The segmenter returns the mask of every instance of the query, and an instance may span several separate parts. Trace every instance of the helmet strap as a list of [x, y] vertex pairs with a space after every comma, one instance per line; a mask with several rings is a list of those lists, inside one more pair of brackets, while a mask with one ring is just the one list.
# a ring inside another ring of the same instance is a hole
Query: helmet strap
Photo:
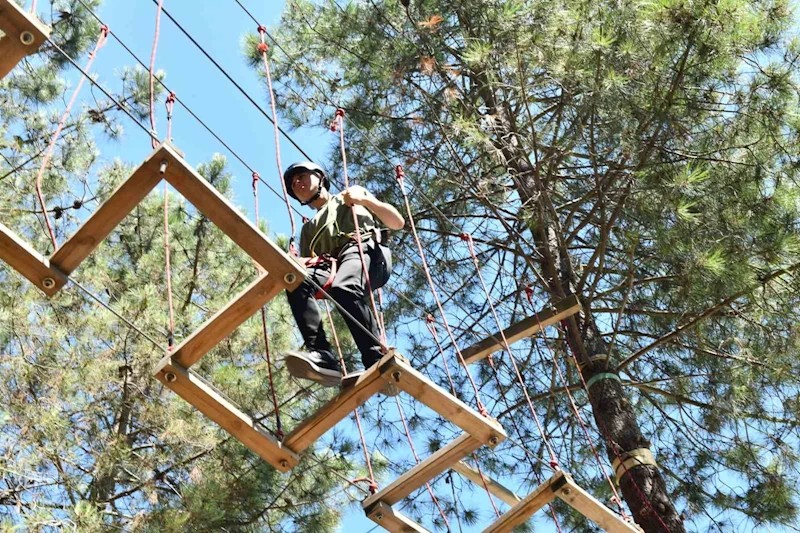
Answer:
[[308, 200], [304, 202], [302, 200], [300, 203], [305, 206], [311, 204], [319, 198], [320, 198], [321, 194], [321, 187], [318, 187], [318, 189], [314, 196]]

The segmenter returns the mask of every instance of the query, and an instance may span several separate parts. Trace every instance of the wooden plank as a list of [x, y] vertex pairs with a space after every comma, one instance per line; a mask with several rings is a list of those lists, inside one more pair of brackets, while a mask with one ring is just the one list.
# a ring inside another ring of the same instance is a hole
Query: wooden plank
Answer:
[[522, 499], [515, 493], [498, 482], [485, 475], [481, 476], [481, 472], [460, 460], [452, 466], [452, 469], [482, 489], [487, 488], [492, 494], [512, 507], [519, 503]]
[[86, 257], [101, 244], [120, 222], [132, 212], [161, 180], [163, 176], [159, 173], [159, 150], [155, 149], [134, 171], [105, 201], [51, 257], [51, 263], [67, 274], [71, 274]]
[[385, 378], [381, 375], [387, 372], [398, 355], [392, 351], [360, 376], [355, 384], [345, 389], [329, 401], [287, 435], [284, 440], [284, 445], [296, 453], [300, 453], [343, 419], [351, 412], [381, 390], [385, 384]]
[[430, 533], [430, 532], [398, 511], [394, 510], [391, 506], [379, 502], [367, 513], [367, 517], [387, 531], [391, 533]]
[[397, 386], [414, 397], [419, 401], [477, 439], [484, 445], [494, 448], [507, 437], [503, 427], [494, 419], [490, 417], [485, 417], [428, 379], [403, 360], [397, 359], [392, 364], [391, 375]]
[[611, 533], [641, 533], [639, 527], [622, 519], [620, 515], [607, 507], [574, 482], [570, 474], [565, 474], [566, 484], [557, 491], [556, 495], [562, 500], [603, 529]]
[[273, 298], [284, 288], [282, 283], [270, 274], [264, 274], [256, 280], [224, 307], [218, 311], [179, 345], [174, 350], [172, 356], [173, 360], [184, 368], [190, 367]]
[[481, 446], [480, 442], [466, 432], [453, 441], [413, 467], [382, 490], [364, 500], [361, 506], [366, 510], [379, 502], [391, 506], [409, 495], [443, 472], [447, 470], [461, 459]]
[[4, 77], [26, 56], [36, 52], [47, 39], [50, 33], [49, 28], [38, 20], [35, 15], [29, 13], [12, 0], [0, 0], [0, 35], [4, 34], [0, 39], [0, 80]]
[[299, 457], [284, 446], [263, 427], [242, 411], [198, 375], [176, 364], [167, 356], [160, 361], [154, 374], [161, 382], [199, 410], [223, 429], [239, 440], [244, 445], [278, 470], [284, 473], [299, 463]]
[[305, 269], [295, 260], [274, 244], [251, 222], [246, 218], [221, 194], [190, 166], [186, 162], [172, 147], [164, 143], [158, 147], [158, 161], [167, 162], [165, 177], [169, 183], [261, 266], [282, 282], [285, 288], [291, 290], [298, 286], [305, 278]]
[[565, 475], [563, 471], [557, 471], [554, 475], [539, 486], [535, 491], [530, 494], [504, 514], [483, 531], [483, 533], [507, 533], [528, 520], [537, 511], [546, 505], [556, 497], [556, 491], [565, 485], [566, 479]]
[[[528, 317], [503, 330], [506, 340], [510, 345], [521, 339], [535, 335], [542, 328], [547, 327], [564, 319], [581, 310], [581, 303], [575, 294], [559, 302], [552, 308], [542, 310], [537, 316]], [[462, 355], [466, 364], [471, 364], [484, 358], [496, 351], [503, 349], [503, 344], [500, 332], [496, 332], [485, 339], [463, 350]]]
[[40, 255], [27, 243], [4, 225], [0, 224], [0, 258], [49, 296], [54, 295], [67, 281], [67, 276], [57, 269], [52, 267], [48, 259]]

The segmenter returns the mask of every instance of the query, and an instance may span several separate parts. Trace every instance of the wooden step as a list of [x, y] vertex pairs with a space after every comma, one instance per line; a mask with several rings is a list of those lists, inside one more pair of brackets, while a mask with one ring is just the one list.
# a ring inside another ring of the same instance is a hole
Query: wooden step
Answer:
[[182, 367], [189, 368], [261, 308], [284, 289], [284, 285], [281, 280], [270, 274], [264, 274], [238, 295], [227, 305], [212, 316], [198, 329], [173, 350], [172, 359]]
[[49, 296], [54, 295], [68, 280], [67, 276], [59, 270], [51, 265], [49, 260], [38, 253], [22, 239], [4, 225], [0, 224], [0, 258]]
[[533, 492], [513, 507], [496, 521], [483, 531], [483, 533], [507, 533], [525, 522], [537, 511], [557, 497], [610, 533], [641, 533], [640, 529], [634, 524], [622, 519], [622, 517], [593, 497], [578, 485], [569, 474], [558, 470], [553, 476], [543, 483]]
[[391, 533], [430, 533], [430, 532], [398, 511], [395, 511], [391, 506], [378, 502], [366, 515], [385, 530]]
[[159, 164], [166, 162], [165, 179], [196, 208], [238, 245], [247, 254], [268, 272], [282, 283], [287, 290], [294, 290], [305, 278], [305, 270], [299, 263], [269, 240], [258, 228], [238, 211], [231, 203], [190, 166], [171, 145], [164, 143], [159, 146], [154, 157]]
[[487, 528], [483, 530], [483, 533], [505, 533], [510, 532], [515, 528], [525, 522], [537, 511], [552, 501], [555, 497], [558, 490], [566, 485], [566, 477], [564, 471], [557, 471], [553, 476], [543, 483], [533, 492], [526, 497], [505, 513]]
[[[557, 303], [554, 307], [542, 310], [537, 316], [528, 317], [503, 330], [503, 334], [510, 345], [521, 339], [533, 336], [543, 328], [556, 323], [580, 311], [582, 307], [577, 295], [573, 295]], [[496, 332], [485, 339], [463, 350], [462, 355], [467, 365], [485, 358], [490, 354], [503, 349], [502, 337], [500, 332]]]
[[519, 503], [522, 499], [512, 491], [486, 475], [481, 476], [481, 472], [461, 460], [452, 466], [452, 470], [458, 473], [482, 489], [488, 489], [490, 493], [506, 503], [512, 507]]
[[5, 34], [0, 40], [0, 80], [4, 77], [25, 57], [36, 52], [49, 37], [50, 29], [40, 21], [35, 15], [30, 13], [11, 0], [0, 0], [0, 35]]
[[383, 363], [381, 373], [388, 373], [397, 386], [437, 413], [477, 439], [482, 444], [493, 448], [503, 441], [507, 436], [502, 426], [494, 419], [490, 417], [485, 417], [434, 383], [412, 367], [405, 359], [396, 358]]
[[369, 515], [371, 507], [380, 502], [390, 506], [400, 501], [428, 482], [460, 461], [464, 457], [479, 448], [482, 444], [472, 436], [465, 433], [446, 446], [442, 448], [425, 460], [417, 464], [385, 488], [363, 501], [362, 506]]
[[641, 528], [634, 523], [624, 520], [621, 516], [592, 496], [581, 487], [577, 485], [569, 474], [565, 474], [566, 483], [557, 493], [558, 497], [603, 529], [611, 533], [641, 533]]
[[159, 171], [160, 151], [158, 147], [115, 190], [95, 212], [91, 214], [76, 232], [55, 251], [50, 260], [52, 264], [68, 275], [72, 273], [106, 238], [144, 199], [161, 180], [163, 176]]
[[361, 375], [355, 383], [343, 390], [319, 409], [310, 417], [300, 424], [285, 437], [284, 445], [296, 453], [301, 453], [355, 409], [366, 402], [369, 398], [376, 394], [384, 387], [387, 378], [383, 375], [389, 371], [387, 364], [400, 356], [393, 351], [381, 359], [379, 363], [373, 366]]
[[166, 356], [157, 366], [155, 373], [156, 378], [237, 439], [248, 448], [281, 472], [286, 472], [299, 463], [298, 455], [287, 449], [263, 427], [242, 411], [211, 385], [195, 373], [182, 367]]

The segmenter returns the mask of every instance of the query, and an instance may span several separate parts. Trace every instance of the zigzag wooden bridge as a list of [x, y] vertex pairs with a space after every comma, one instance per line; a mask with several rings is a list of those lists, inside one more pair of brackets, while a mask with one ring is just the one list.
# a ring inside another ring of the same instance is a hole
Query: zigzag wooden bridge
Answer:
[[[269, 239], [187, 163], [177, 149], [166, 143], [159, 145], [87, 220], [49, 258], [41, 255], [8, 228], [0, 224], [0, 257], [47, 295], [54, 296], [68, 281], [71, 274], [163, 179], [171, 185], [265, 270], [259, 277], [171, 351], [167, 351], [154, 370], [157, 379], [278, 470], [286, 472], [298, 464], [300, 455], [325, 433], [383, 389], [388, 381], [458, 427], [463, 433], [362, 503], [367, 516], [389, 532], [425, 532], [424, 528], [392, 507], [439, 475], [452, 468], [479, 485], [485, 485], [512, 508], [484, 531], [507, 532], [530, 518], [540, 508], [558, 497], [608, 531], [625, 532], [637, 530], [580, 488], [567, 473], [557, 472], [528, 497], [520, 498], [497, 483], [482, 478], [461, 460], [482, 446], [495, 447], [507, 437], [498, 421], [480, 414], [415, 370], [403, 356], [393, 350], [280, 440], [217, 390], [213, 385], [190, 368], [285, 288], [291, 292], [305, 279], [305, 269]], [[0, 78], [22, 59], [18, 45], [7, 40], [41, 25], [8, 0], [0, 0], [0, 27], [6, 35], [0, 42]], [[534, 324], [529, 318], [505, 331], [511, 343], [578, 311], [581, 304], [574, 298], [557, 303], [554, 310], [540, 313]], [[499, 332], [463, 353], [471, 363], [500, 348]], [[33, 43], [45, 34], [41, 28]]]

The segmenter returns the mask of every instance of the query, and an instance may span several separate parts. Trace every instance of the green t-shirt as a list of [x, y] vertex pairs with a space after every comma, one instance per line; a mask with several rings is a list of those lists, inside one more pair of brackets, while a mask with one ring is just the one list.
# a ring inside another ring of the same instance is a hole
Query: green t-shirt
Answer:
[[[307, 222], [302, 226], [300, 241], [300, 254], [304, 257], [313, 257], [325, 254], [332, 254], [337, 251], [349, 240], [355, 237], [355, 228], [350, 207], [344, 204], [341, 193], [331, 196], [326, 204]], [[376, 227], [375, 221], [370, 211], [363, 206], [355, 205], [353, 208], [357, 216], [362, 238], [366, 238]]]

